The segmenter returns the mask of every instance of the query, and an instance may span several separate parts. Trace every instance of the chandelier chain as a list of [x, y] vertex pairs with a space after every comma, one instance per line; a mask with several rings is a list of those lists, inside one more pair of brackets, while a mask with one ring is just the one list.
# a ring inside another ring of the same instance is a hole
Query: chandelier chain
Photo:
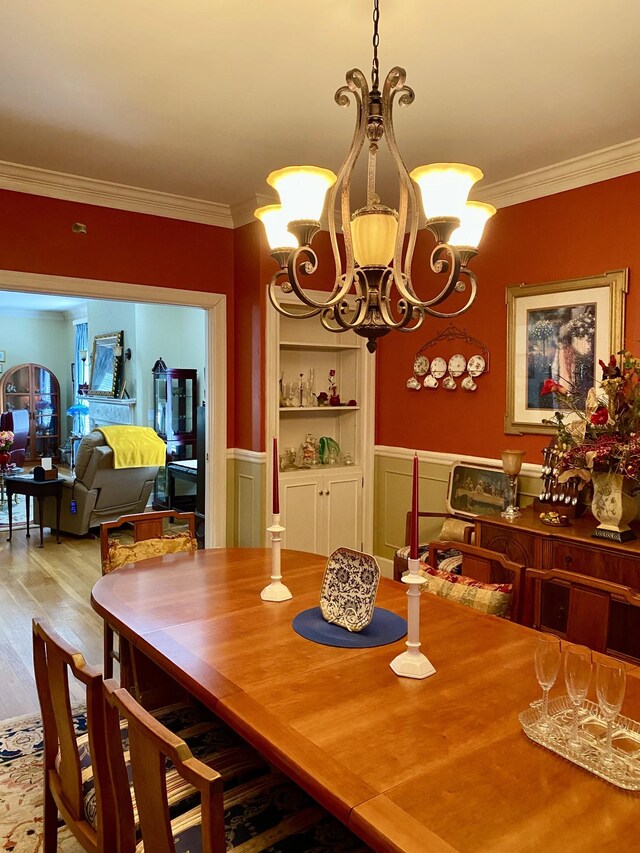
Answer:
[[379, 19], [379, 0], [374, 0], [373, 17], [373, 23], [374, 25], [372, 42], [373, 46], [372, 79], [372, 88], [377, 91], [379, 87], [379, 62], [378, 57], [379, 35], [378, 29]]

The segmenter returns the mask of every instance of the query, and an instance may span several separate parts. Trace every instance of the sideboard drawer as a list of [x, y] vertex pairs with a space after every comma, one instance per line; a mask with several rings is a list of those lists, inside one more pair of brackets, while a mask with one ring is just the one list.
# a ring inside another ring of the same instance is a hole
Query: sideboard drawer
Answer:
[[634, 556], [622, 554], [612, 549], [605, 549], [601, 547], [591, 547], [567, 542], [555, 541], [552, 548], [552, 560], [550, 565], [543, 565], [542, 569], [555, 568], [563, 569], [610, 581], [636, 589], [640, 589], [640, 558]]

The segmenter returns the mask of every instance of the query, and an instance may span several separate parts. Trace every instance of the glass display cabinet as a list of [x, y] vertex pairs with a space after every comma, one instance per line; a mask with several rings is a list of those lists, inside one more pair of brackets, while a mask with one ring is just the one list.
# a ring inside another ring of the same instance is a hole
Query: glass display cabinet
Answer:
[[58, 449], [61, 443], [60, 420], [60, 392], [59, 383], [53, 372], [41, 365], [33, 363], [26, 363], [9, 369], [3, 374], [0, 389], [0, 405], [2, 411], [28, 410], [29, 414], [29, 436], [25, 458], [25, 464], [35, 464], [41, 457], [50, 457], [57, 461]]
[[[160, 358], [153, 367], [153, 381], [154, 429], [167, 444], [167, 462], [196, 458], [197, 436], [196, 428], [197, 394], [197, 369], [168, 368]], [[160, 469], [155, 483], [153, 505], [155, 509], [163, 509], [168, 507], [168, 482], [166, 466]]]

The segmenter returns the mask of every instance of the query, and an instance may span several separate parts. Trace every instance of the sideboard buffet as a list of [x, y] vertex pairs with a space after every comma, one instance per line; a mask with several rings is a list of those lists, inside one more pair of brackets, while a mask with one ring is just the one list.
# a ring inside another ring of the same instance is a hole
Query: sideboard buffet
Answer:
[[[589, 515], [572, 520], [569, 526], [546, 526], [539, 517], [539, 513], [528, 506], [519, 518], [510, 521], [499, 516], [480, 516], [475, 519], [475, 542], [482, 547], [505, 554], [508, 558], [526, 566], [544, 570], [559, 569], [608, 581], [640, 591], [640, 538], [633, 540], [623, 543], [591, 537], [598, 522]], [[533, 624], [533, 597], [527, 583], [525, 590], [524, 624]], [[555, 591], [555, 601], [550, 601], [550, 608], [560, 611], [566, 606], [560, 589]], [[640, 536], [640, 524], [636, 522], [630, 526]], [[564, 616], [558, 612], [558, 624], [562, 623]], [[638, 626], [634, 617], [634, 632]]]

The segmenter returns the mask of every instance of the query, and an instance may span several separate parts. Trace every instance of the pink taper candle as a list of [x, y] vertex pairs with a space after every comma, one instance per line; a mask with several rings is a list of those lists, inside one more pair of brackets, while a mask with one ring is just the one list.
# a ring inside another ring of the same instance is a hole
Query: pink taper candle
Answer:
[[279, 478], [278, 474], [279, 470], [279, 464], [277, 438], [275, 436], [273, 439], [273, 502], [272, 511], [274, 515], [280, 514], [279, 499]]
[[418, 457], [416, 452], [413, 462], [413, 480], [411, 520], [410, 533], [410, 543], [409, 559], [418, 559], [418, 523], [419, 501]]

